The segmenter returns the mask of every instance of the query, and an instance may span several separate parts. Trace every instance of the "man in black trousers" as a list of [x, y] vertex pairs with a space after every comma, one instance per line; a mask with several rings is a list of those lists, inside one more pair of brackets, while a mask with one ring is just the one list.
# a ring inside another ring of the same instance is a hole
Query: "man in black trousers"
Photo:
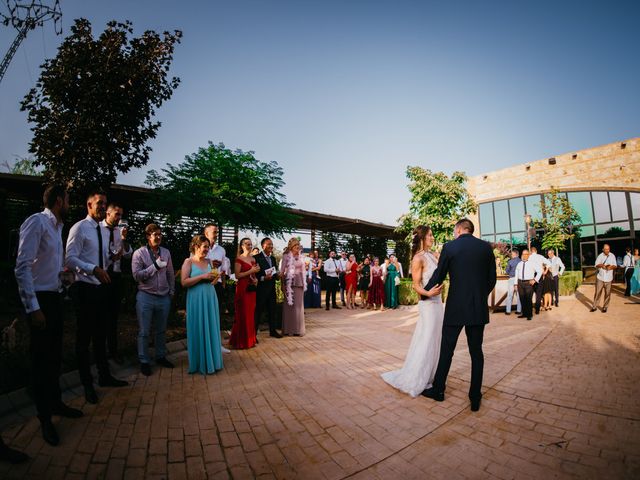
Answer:
[[440, 356], [432, 388], [423, 391], [422, 395], [437, 401], [443, 401], [447, 378], [451, 365], [452, 359], [460, 332], [464, 326], [472, 365], [471, 380], [469, 392], [472, 412], [480, 408], [484, 360], [482, 349], [484, 326], [489, 323], [488, 298], [496, 283], [496, 263], [492, 248], [488, 243], [473, 236], [474, 226], [470, 220], [462, 219], [457, 222], [454, 229], [455, 240], [446, 243], [440, 256], [437, 269], [424, 289], [429, 290], [437, 284], [442, 284], [449, 273], [450, 283], [444, 317]]
[[273, 249], [273, 241], [268, 237], [261, 240], [262, 252], [255, 255], [254, 258], [260, 267], [260, 271], [255, 274], [258, 280], [256, 296], [255, 320], [256, 337], [258, 333], [259, 325], [263, 312], [266, 308], [269, 327], [270, 336], [276, 338], [282, 338], [281, 334], [276, 331], [276, 288], [275, 281], [278, 276], [277, 263], [272, 255]]

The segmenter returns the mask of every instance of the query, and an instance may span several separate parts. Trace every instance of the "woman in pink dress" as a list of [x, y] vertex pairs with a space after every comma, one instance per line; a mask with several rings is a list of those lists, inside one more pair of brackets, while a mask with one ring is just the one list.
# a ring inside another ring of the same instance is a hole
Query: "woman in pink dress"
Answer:
[[371, 277], [369, 286], [368, 305], [373, 307], [374, 311], [379, 305], [381, 311], [384, 310], [384, 305], [385, 295], [383, 273], [384, 273], [380, 265], [379, 259], [375, 256], [373, 265], [371, 268]]
[[235, 316], [230, 338], [229, 343], [233, 348], [240, 349], [247, 349], [255, 346], [256, 342], [256, 334], [254, 320], [254, 316], [256, 301], [256, 288], [257, 280], [255, 275], [260, 269], [251, 255], [252, 243], [249, 238], [243, 238], [239, 244], [239, 250], [235, 262], [235, 275], [237, 280], [234, 304], [235, 308]]

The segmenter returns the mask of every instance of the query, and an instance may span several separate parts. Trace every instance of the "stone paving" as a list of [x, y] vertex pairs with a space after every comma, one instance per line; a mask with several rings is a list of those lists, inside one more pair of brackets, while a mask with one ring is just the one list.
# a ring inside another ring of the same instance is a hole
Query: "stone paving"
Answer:
[[495, 313], [485, 333], [484, 396], [480, 412], [470, 412], [467, 395], [470, 364], [463, 337], [456, 352], [444, 403], [422, 398], [413, 399], [392, 389], [379, 378], [381, 373], [401, 366], [418, 316], [415, 306], [386, 312], [314, 310], [307, 313], [307, 336], [276, 340], [263, 335], [257, 348], [225, 355], [225, 369], [214, 376], [187, 375], [185, 352], [173, 356], [178, 368], [157, 370], [148, 378], [130, 371], [131, 386], [121, 389], [98, 389], [102, 401], [96, 406], [86, 404], [78, 391], [69, 402], [86, 413], [82, 420], [54, 419], [61, 437], [61, 446], [51, 448], [42, 440], [36, 418], [15, 418], [2, 434], [7, 443], [32, 455], [31, 462], [18, 466], [0, 464], [0, 478], [154, 478], [402, 479], [446, 478], [640, 478], [640, 302], [614, 295], [608, 313], [589, 313], [586, 303], [594, 288], [585, 285], [574, 297], [561, 298], [560, 307], [535, 317], [531, 322]]

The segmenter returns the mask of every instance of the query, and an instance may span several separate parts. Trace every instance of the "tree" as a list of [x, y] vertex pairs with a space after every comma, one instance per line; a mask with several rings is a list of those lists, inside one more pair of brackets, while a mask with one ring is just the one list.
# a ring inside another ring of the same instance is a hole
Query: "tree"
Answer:
[[118, 174], [146, 165], [151, 148], [147, 144], [148, 139], [155, 138], [161, 123], [152, 121], [156, 109], [170, 98], [180, 79], [166, 77], [173, 58], [174, 47], [180, 40], [182, 33], [178, 30], [160, 35], [153, 31], [146, 31], [140, 37], [128, 38], [134, 33], [131, 22], [109, 22], [105, 31], [96, 39], [93, 35], [90, 21], [78, 18], [71, 28], [71, 34], [62, 43], [55, 58], [44, 61], [38, 83], [23, 99], [20, 109], [28, 111], [28, 120], [35, 125], [29, 151], [36, 156], [35, 165], [45, 167], [46, 180], [65, 183], [77, 191], [92, 186], [106, 186], [115, 182]]
[[221, 143], [217, 145], [210, 142], [207, 146], [186, 157], [184, 162], [176, 166], [170, 164], [159, 172], [152, 170], [147, 175], [146, 183], [156, 190], [153, 208], [166, 212], [174, 219], [185, 217], [212, 219], [220, 225], [227, 225], [246, 230], [257, 230], [268, 235], [289, 231], [296, 226], [297, 217], [287, 210], [291, 205], [280, 191], [284, 184], [282, 179], [283, 171], [276, 162], [263, 162], [256, 159], [253, 152], [233, 151], [227, 148]]
[[464, 172], [452, 172], [451, 178], [442, 172], [436, 172], [418, 167], [408, 166], [406, 172], [407, 177], [410, 181], [408, 188], [411, 194], [409, 212], [398, 219], [399, 224], [398, 231], [408, 236], [416, 226], [423, 224], [430, 226], [436, 241], [441, 243], [450, 238], [452, 228], [459, 219], [476, 212], [477, 206], [469, 194], [465, 186], [467, 178]]
[[6, 171], [13, 174], [24, 175], [38, 176], [43, 173], [35, 166], [35, 160], [31, 157], [24, 157], [16, 156], [15, 160], [11, 163], [6, 160], [2, 164]]
[[566, 241], [573, 238], [574, 234], [571, 230], [572, 225], [580, 222], [580, 218], [577, 212], [570, 203], [566, 195], [561, 194], [557, 189], [553, 188], [549, 193], [544, 194], [543, 200], [540, 204], [542, 219], [534, 222], [536, 228], [541, 228], [544, 230], [541, 244], [543, 251], [552, 248], [558, 251], [566, 250]]

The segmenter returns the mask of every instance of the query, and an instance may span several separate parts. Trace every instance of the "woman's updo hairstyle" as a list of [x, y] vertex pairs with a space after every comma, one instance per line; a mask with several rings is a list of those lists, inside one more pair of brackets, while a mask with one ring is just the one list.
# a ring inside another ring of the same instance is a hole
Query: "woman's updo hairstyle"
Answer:
[[298, 238], [297, 238], [294, 237], [289, 240], [287, 245], [285, 248], [283, 253], [287, 253], [291, 252], [294, 246], [300, 244], [300, 242]]
[[195, 254], [196, 249], [200, 247], [201, 245], [205, 243], [210, 244], [210, 243], [206, 236], [201, 234], [197, 235], [195, 235], [192, 239], [190, 243], [189, 249], [192, 254]]
[[422, 243], [423, 241], [431, 230], [429, 226], [424, 225], [420, 225], [413, 230], [411, 252], [412, 258], [422, 247]]

